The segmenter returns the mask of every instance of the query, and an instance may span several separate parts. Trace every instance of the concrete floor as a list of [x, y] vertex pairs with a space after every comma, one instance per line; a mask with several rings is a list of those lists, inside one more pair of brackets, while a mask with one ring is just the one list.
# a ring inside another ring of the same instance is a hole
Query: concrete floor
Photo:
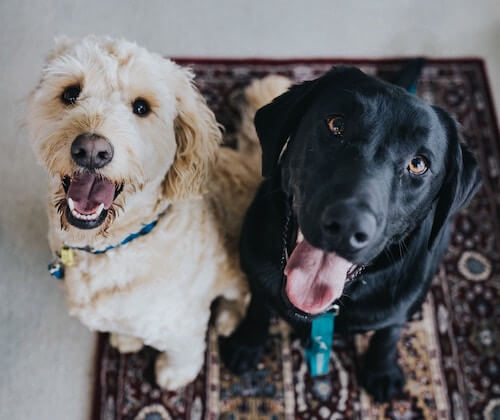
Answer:
[[498, 110], [500, 97], [500, 3], [496, 0], [420, 0], [388, 0], [348, 2], [337, 0], [277, 0], [270, 2], [223, 0], [212, 2], [150, 0], [146, 2], [115, 0], [103, 2], [98, 0], [76, 1], [48, 0], [41, 2], [21, 0], [14, 1], [2, 0], [0, 4], [0, 97], [3, 103], [0, 118], [0, 342], [0, 419], [89, 419], [93, 368], [94, 336], [75, 320], [68, 317], [61, 292], [56, 283], [45, 271], [50, 257], [46, 241], [45, 192], [44, 174], [36, 164], [28, 144], [26, 130], [22, 125], [27, 95], [37, 82], [45, 54], [52, 47], [54, 35], [61, 34], [77, 37], [90, 33], [105, 34], [134, 40], [152, 50], [173, 56], [240, 57], [374, 57], [408, 55], [451, 56], [476, 56], [485, 58]]

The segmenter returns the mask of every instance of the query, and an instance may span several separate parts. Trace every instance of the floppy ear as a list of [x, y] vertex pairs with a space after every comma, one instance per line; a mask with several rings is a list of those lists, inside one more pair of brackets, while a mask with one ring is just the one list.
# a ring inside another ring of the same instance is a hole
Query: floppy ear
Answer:
[[222, 140], [222, 134], [214, 114], [207, 105], [205, 100], [193, 83], [193, 72], [175, 65], [175, 69], [178, 73], [176, 91], [177, 115], [174, 122], [174, 128], [177, 145], [174, 161], [167, 174], [164, 183], [164, 193], [167, 198], [178, 200], [203, 194], [206, 190], [207, 181], [211, 170], [215, 164], [217, 151]]
[[65, 35], [57, 35], [54, 39], [54, 47], [50, 51], [46, 59], [46, 63], [61, 55], [65, 53], [76, 41], [73, 39]]
[[431, 248], [436, 238], [449, 219], [461, 209], [467, 205], [479, 188], [481, 183], [481, 176], [476, 159], [466, 146], [461, 143], [456, 122], [444, 111], [441, 108], [433, 107], [445, 129], [448, 143], [448, 152], [446, 169], [447, 173], [439, 194], [436, 206], [433, 224], [427, 248]]
[[309, 100], [308, 99], [314, 91], [317, 84], [318, 79], [311, 81], [307, 81], [300, 84], [294, 85], [285, 93], [277, 97], [270, 103], [259, 109], [256, 113], [254, 120], [256, 129], [262, 149], [262, 175], [269, 178], [273, 173], [277, 166], [280, 155], [287, 140], [297, 126]]
[[304, 112], [316, 93], [329, 81], [338, 76], [342, 84], [350, 85], [361, 77], [367, 77], [358, 68], [339, 66], [332, 69], [317, 79], [294, 85], [285, 93], [277, 97], [270, 103], [259, 109], [256, 113], [254, 121], [262, 150], [262, 175], [269, 178], [276, 169], [282, 151], [288, 139], [297, 127]]

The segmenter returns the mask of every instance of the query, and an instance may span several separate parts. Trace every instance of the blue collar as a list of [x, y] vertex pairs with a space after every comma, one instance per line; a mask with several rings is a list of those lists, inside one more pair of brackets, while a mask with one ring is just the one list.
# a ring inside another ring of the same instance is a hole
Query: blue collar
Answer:
[[151, 232], [157, 224], [159, 219], [162, 216], [160, 215], [157, 219], [152, 222], [148, 224], [143, 225], [140, 231], [130, 234], [122, 241], [115, 245], [110, 245], [102, 249], [95, 249], [88, 246], [84, 247], [64, 246], [66, 248], [85, 251], [94, 254], [102, 254], [112, 249], [114, 249], [126, 244], [141, 236], [143, 236]]
[[164, 212], [159, 215], [157, 219], [145, 225], [137, 232], [130, 234], [123, 240], [119, 243], [115, 245], [110, 245], [102, 249], [95, 249], [88, 246], [84, 247], [78, 247], [65, 245], [57, 256], [55, 261], [48, 265], [49, 273], [57, 279], [64, 279], [64, 270], [65, 266], [70, 266], [74, 264], [74, 250], [78, 250], [87, 252], [98, 255], [103, 254], [110, 250], [121, 247], [137, 238], [148, 234], [155, 228], [159, 219], [166, 213]]

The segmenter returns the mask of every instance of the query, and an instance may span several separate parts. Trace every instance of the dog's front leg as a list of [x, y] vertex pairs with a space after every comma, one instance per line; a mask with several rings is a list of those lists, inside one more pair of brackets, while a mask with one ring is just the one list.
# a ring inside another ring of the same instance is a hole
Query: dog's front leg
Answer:
[[247, 304], [242, 300], [227, 300], [223, 298], [218, 302], [215, 312], [215, 328], [218, 335], [227, 337], [234, 331], [244, 317]]
[[184, 386], [194, 380], [202, 368], [204, 360], [205, 344], [205, 331], [198, 331], [194, 330], [191, 335], [183, 337], [177, 337], [171, 340], [175, 344], [175, 348], [168, 348], [168, 346], [155, 346], [158, 348], [166, 348], [166, 350], [158, 355], [155, 365], [156, 382], [161, 388], [169, 390], [174, 390]]
[[397, 361], [398, 355], [397, 344], [401, 334], [402, 326], [399, 325], [377, 330], [371, 339], [369, 347], [365, 357], [365, 361], [364, 368], [361, 374], [361, 382], [366, 389], [374, 398], [378, 402], [386, 402], [397, 396], [402, 392], [405, 382], [404, 374]]
[[117, 333], [111, 333], [110, 338], [110, 342], [111, 346], [112, 346], [120, 351], [120, 353], [128, 353], [137, 352], [142, 349], [143, 345], [143, 341], [139, 338]]
[[241, 374], [254, 368], [261, 357], [264, 345], [268, 335], [271, 313], [264, 298], [258, 294], [252, 294], [252, 296], [246, 316], [243, 321], [230, 337], [219, 337], [219, 347], [221, 358], [226, 366], [233, 372], [237, 374]]

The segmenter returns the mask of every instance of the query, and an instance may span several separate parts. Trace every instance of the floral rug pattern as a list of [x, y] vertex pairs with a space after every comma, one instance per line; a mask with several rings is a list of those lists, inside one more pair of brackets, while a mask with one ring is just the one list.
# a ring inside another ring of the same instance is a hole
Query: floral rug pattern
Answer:
[[[483, 64], [480, 60], [429, 60], [418, 83], [417, 95], [446, 109], [461, 123], [464, 140], [476, 154], [483, 173], [483, 187], [470, 206], [457, 217], [451, 245], [444, 261], [434, 279], [431, 290], [421, 312], [407, 326], [400, 342], [400, 362], [406, 374], [407, 382], [403, 397], [388, 404], [375, 404], [357, 383], [357, 373], [370, 336], [335, 337], [329, 373], [323, 377], [310, 378], [299, 340], [294, 339], [286, 323], [274, 320], [264, 358], [255, 371], [239, 377], [232, 375], [220, 364], [214, 330], [209, 330], [205, 366], [195, 381], [177, 392], [161, 391], [154, 383], [154, 350], [147, 348], [137, 354], [121, 355], [109, 345], [106, 334], [100, 336], [93, 418], [109, 420], [221, 419], [225, 420], [332, 419], [500, 419], [500, 139]], [[231, 103], [234, 92], [248, 84], [251, 79], [278, 72], [297, 81], [318, 77], [339, 60], [274, 60], [178, 60], [181, 64], [191, 66], [197, 75], [196, 81], [221, 123], [226, 127], [226, 144], [232, 145], [238, 113]], [[374, 61], [351, 62], [366, 72], [384, 77], [402, 66], [399, 60]]]

